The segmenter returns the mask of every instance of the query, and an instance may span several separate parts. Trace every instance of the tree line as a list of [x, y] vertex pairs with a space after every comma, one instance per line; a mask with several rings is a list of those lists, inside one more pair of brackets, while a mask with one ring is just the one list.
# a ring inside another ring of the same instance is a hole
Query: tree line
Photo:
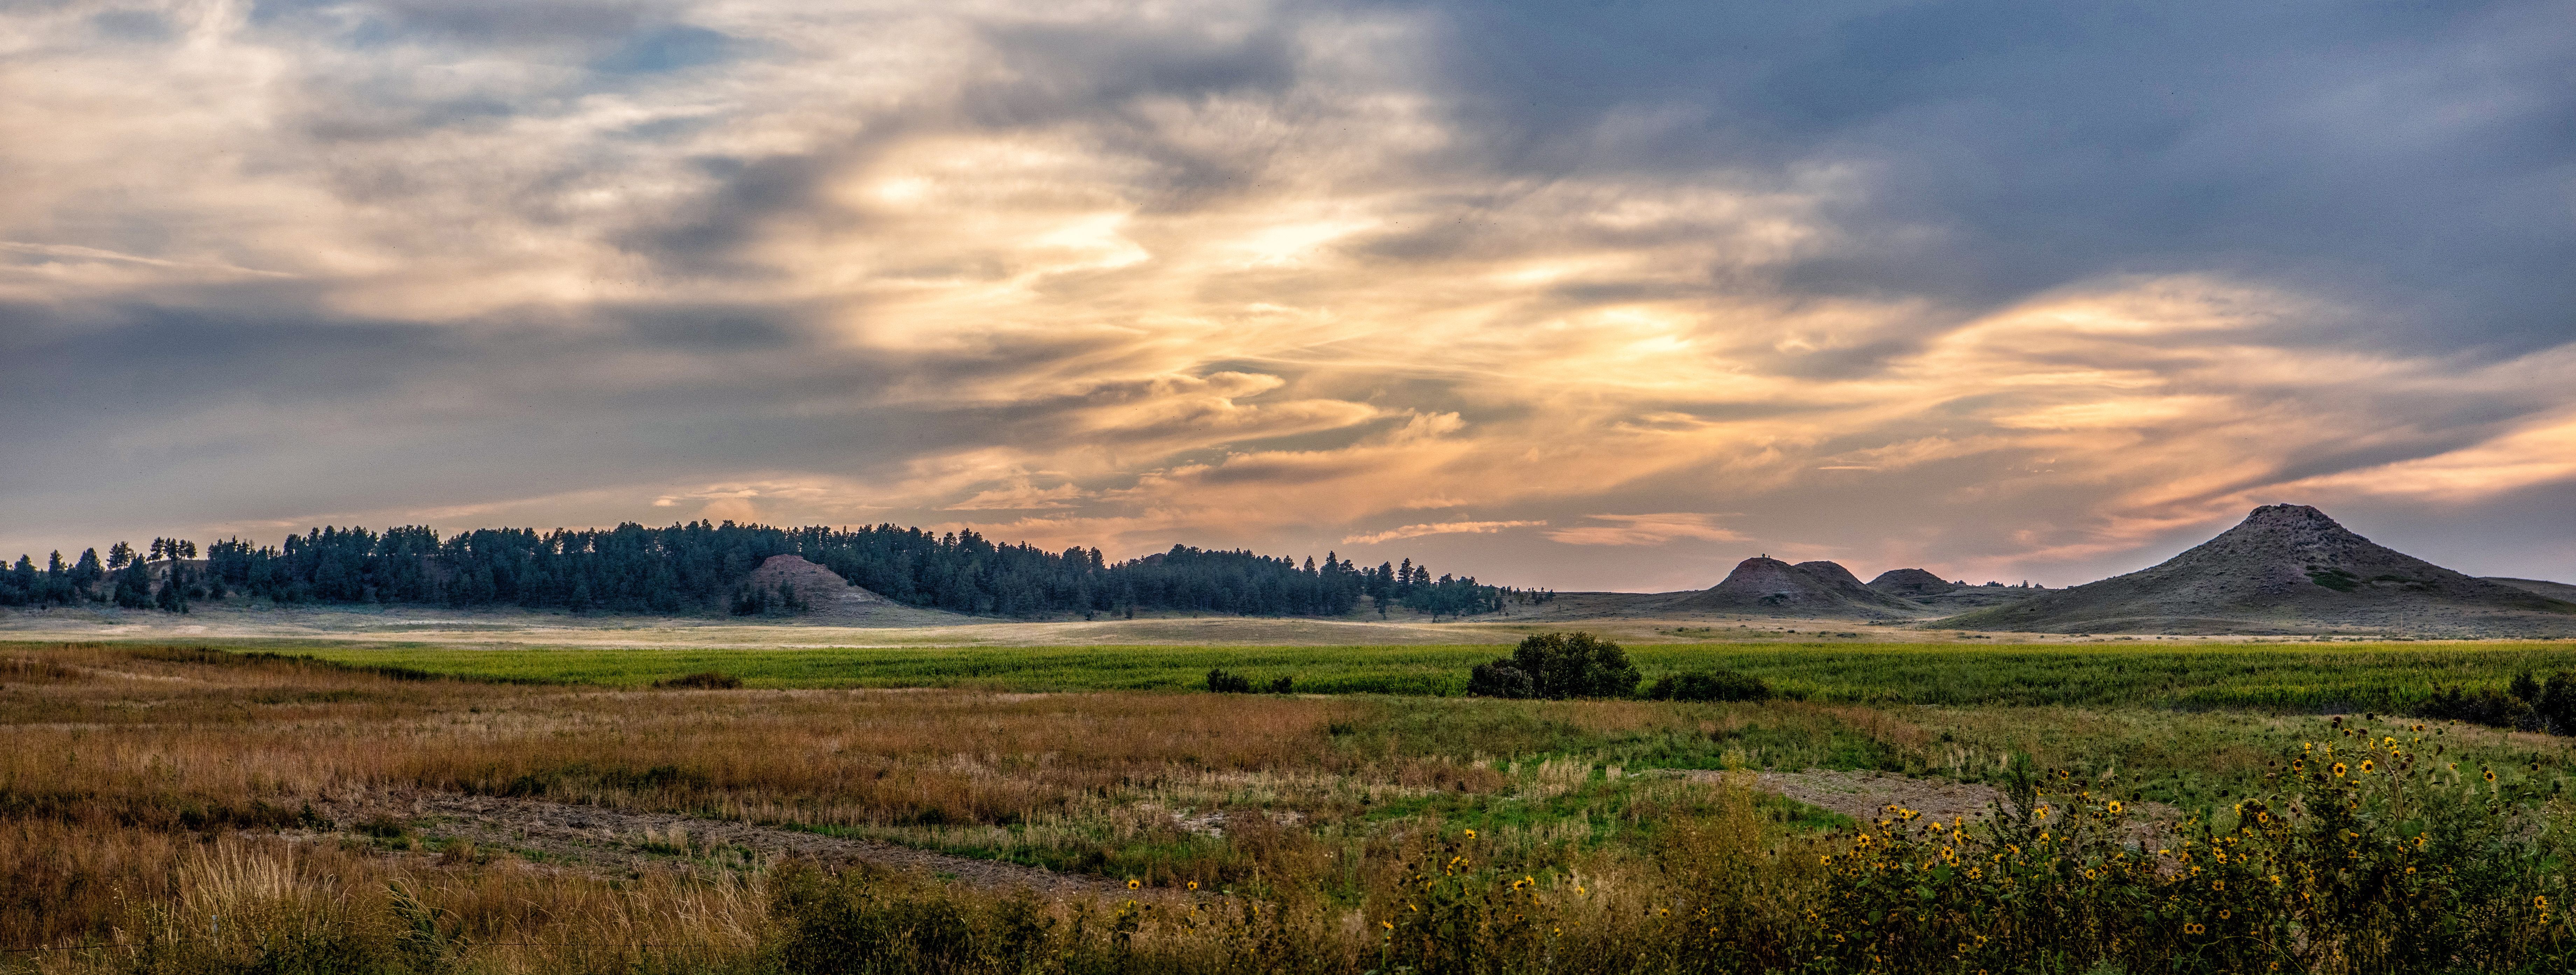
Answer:
[[1330, 552], [1322, 561], [1182, 546], [1136, 559], [1109, 563], [1097, 547], [1052, 551], [1028, 544], [997, 543], [971, 531], [941, 533], [887, 524], [850, 529], [817, 526], [790, 528], [701, 521], [654, 528], [628, 522], [611, 529], [476, 529], [445, 537], [428, 527], [317, 527], [271, 547], [231, 538], [207, 544], [202, 560], [193, 541], [156, 538], [145, 552], [118, 541], [103, 561], [92, 548], [68, 563], [58, 551], [41, 567], [24, 554], [0, 576], [0, 606], [50, 606], [97, 603], [185, 612], [192, 601], [244, 598], [283, 604], [431, 604], [462, 608], [502, 606], [622, 613], [682, 613], [714, 608], [769, 610], [768, 604], [744, 601], [744, 578], [770, 556], [795, 554], [899, 603], [971, 614], [1016, 617], [1127, 615], [1140, 611], [1323, 617], [1403, 609], [1440, 618], [1499, 611], [1509, 602], [1541, 603], [1554, 594], [1483, 585], [1472, 577], [1439, 574], [1409, 560], [1366, 568]]

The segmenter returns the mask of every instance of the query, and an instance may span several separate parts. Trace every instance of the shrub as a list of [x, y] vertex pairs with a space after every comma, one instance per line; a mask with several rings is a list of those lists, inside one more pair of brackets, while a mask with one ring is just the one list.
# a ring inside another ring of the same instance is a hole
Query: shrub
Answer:
[[1760, 701], [1769, 699], [1774, 695], [1768, 685], [1757, 678], [1729, 670], [1696, 671], [1671, 674], [1657, 680], [1645, 693], [1653, 700], [1703, 701]]
[[1213, 669], [1207, 674], [1206, 685], [1208, 691], [1216, 693], [1251, 693], [1254, 687], [1249, 678], [1241, 675], [1230, 674], [1221, 669]]
[[1529, 635], [1514, 649], [1513, 657], [1477, 667], [1470, 675], [1470, 693], [1498, 697], [1533, 697], [1553, 699], [1623, 697], [1632, 694], [1641, 677], [1619, 645], [1597, 639], [1587, 632], [1555, 633]]
[[1499, 660], [1491, 663], [1476, 665], [1471, 671], [1467, 693], [1477, 696], [1519, 699], [1536, 696], [1536, 685], [1527, 673], [1515, 667], [1507, 660]]
[[655, 682], [653, 687], [667, 689], [738, 689], [744, 686], [740, 678], [710, 670], [667, 679]]
[[2576, 734], [2576, 674], [2561, 671], [2542, 681], [2526, 670], [2514, 678], [2503, 693], [2488, 687], [2469, 692], [2459, 687], [2438, 688], [2413, 710], [2417, 716], [2465, 722], [2496, 727], [2543, 731], [2564, 735]]
[[1292, 677], [1284, 675], [1272, 680], [1268, 686], [1269, 693], [1276, 694], [1287, 694], [1292, 692], [1293, 682]]

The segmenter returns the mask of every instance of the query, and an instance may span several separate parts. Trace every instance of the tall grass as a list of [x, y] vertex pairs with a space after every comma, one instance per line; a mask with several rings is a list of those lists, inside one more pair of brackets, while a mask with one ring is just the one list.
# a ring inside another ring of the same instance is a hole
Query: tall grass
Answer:
[[[2576, 670], [2576, 641], [2349, 643], [2168, 643], [2140, 641], [2082, 645], [1842, 644], [1643, 644], [1628, 649], [1647, 679], [1691, 669], [1726, 669], [1758, 677], [1785, 696], [1818, 702], [1974, 706], [2151, 706], [2188, 709], [2247, 708], [2282, 711], [2404, 710], [2442, 685], [2500, 688], [2518, 672]], [[1499, 654], [1500, 646], [1457, 646], [816, 648], [771, 650], [637, 649], [470, 649], [327, 647], [295, 651], [354, 665], [395, 666], [488, 679], [564, 681], [634, 687], [712, 669], [757, 687], [957, 687], [1012, 691], [1181, 690], [1203, 687], [1206, 671], [1219, 667], [1261, 683], [1290, 676], [1300, 693], [1462, 695], [1470, 668]]]
[[[1892, 706], [1814, 700], [1715, 704], [928, 690], [659, 689], [476, 683], [239, 655], [78, 646], [0, 652], [0, 948], [74, 948], [0, 956], [0, 970], [197, 972], [1418, 971], [2243, 971], [2556, 970], [2568, 957], [2563, 741], [2496, 731], [2268, 714], [2131, 708]], [[376, 838], [325, 820], [314, 803], [427, 789], [694, 814], [864, 835], [1135, 880], [1135, 894], [1047, 899], [875, 871], [679, 859], [635, 871], [420, 840], [421, 823], [389, 822]], [[1923, 823], [1900, 812], [1837, 834], [1775, 796], [1635, 773], [1649, 768], [1810, 767], [1899, 769], [2001, 783], [2022, 797], [1996, 827]], [[2186, 806], [2180, 833], [2111, 807], [2144, 797]]]

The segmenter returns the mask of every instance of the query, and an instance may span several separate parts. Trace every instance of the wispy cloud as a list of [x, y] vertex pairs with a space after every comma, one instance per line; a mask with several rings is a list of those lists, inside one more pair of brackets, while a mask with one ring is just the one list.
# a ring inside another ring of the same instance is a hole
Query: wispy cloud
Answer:
[[1546, 521], [1513, 520], [1509, 521], [1463, 521], [1414, 524], [1379, 532], [1349, 535], [1342, 539], [1342, 544], [1376, 544], [1388, 541], [1442, 534], [1490, 534], [1513, 528], [1544, 526]]
[[[1490, 5], [1184, 0], [1176, 5], [666, 3], [570, 7], [358, 1], [315, 8], [195, 4], [20, 5], [0, 13], [0, 171], [0, 371], [2, 547], [83, 545], [133, 524], [273, 525], [327, 517], [602, 524], [633, 518], [895, 519], [1136, 555], [1180, 542], [1265, 548], [1432, 538], [1467, 570], [1557, 587], [1704, 584], [1703, 542], [1812, 545], [1868, 559], [2062, 583], [2125, 567], [2269, 499], [2444, 512], [2566, 496], [2576, 231], [2530, 215], [2563, 212], [2566, 5], [2523, 1], [2345, 21], [2355, 43], [2320, 54], [2297, 15], [2185, 0], [2148, 21], [1948, 2], [1902, 8], [1680, 6], [1649, 15], [1574, 5], [1506, 15]], [[2550, 575], [2568, 530], [2502, 553], [2492, 570]]]
[[1715, 525], [1713, 516], [1693, 513], [1657, 513], [1632, 515], [1587, 515], [1587, 519], [1608, 524], [1559, 528], [1545, 533], [1550, 540], [1573, 545], [1658, 545], [1681, 539], [1695, 539], [1715, 541], [1743, 541], [1746, 535]]

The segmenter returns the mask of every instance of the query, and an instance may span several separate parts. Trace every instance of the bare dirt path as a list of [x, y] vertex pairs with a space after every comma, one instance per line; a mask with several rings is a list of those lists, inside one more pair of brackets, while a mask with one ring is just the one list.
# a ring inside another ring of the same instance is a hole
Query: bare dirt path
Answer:
[[661, 813], [639, 813], [529, 799], [481, 796], [405, 789], [315, 802], [316, 813], [348, 830], [360, 830], [371, 822], [392, 821], [432, 839], [469, 841], [485, 849], [518, 851], [550, 861], [615, 872], [730, 856], [760, 862], [782, 858], [802, 858], [828, 866], [864, 864], [926, 873], [979, 887], [1010, 890], [1024, 887], [1042, 895], [1082, 895], [1125, 890], [1103, 879], [893, 845], [741, 822]]

